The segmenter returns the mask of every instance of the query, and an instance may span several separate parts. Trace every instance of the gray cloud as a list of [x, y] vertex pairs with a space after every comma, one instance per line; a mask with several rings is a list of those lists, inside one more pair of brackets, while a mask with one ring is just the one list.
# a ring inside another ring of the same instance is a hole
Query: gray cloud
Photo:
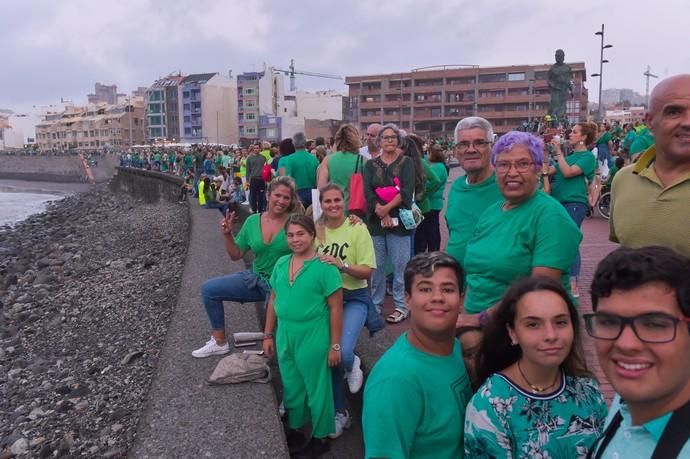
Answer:
[[[510, 65], [552, 63], [555, 48], [564, 48], [568, 61], [584, 61], [590, 73], [598, 72], [599, 43], [594, 34], [605, 21], [607, 41], [615, 46], [605, 53], [610, 62], [605, 69], [604, 87], [628, 87], [644, 92], [644, 71], [648, 63], [659, 76], [690, 71], [690, 56], [683, 51], [690, 39], [685, 23], [690, 15], [690, 1], [672, 0], [635, 6], [633, 2], [584, 0], [566, 3], [545, 0], [476, 2], [451, 0], [355, 0], [347, 2], [246, 0], [120, 0], [116, 3], [97, 0], [73, 0], [64, 2], [3, 0], [0, 18], [0, 43], [4, 43], [0, 76], [0, 107], [14, 108], [53, 102], [65, 97], [82, 103], [95, 82], [115, 83], [124, 91], [150, 84], [157, 78], [177, 69], [187, 73], [232, 70], [235, 75], [244, 71], [261, 70], [264, 62], [285, 68], [293, 57], [299, 70], [348, 75], [405, 71], [417, 67], [442, 64]], [[301, 88], [345, 88], [338, 81], [299, 77], [298, 83]], [[591, 98], [596, 98], [597, 79], [588, 80]]]

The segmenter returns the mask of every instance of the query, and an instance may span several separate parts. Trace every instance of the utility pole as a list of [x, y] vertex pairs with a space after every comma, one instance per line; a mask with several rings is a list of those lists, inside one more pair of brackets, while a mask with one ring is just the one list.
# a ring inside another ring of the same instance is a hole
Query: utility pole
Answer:
[[649, 110], [649, 88], [650, 78], [658, 78], [658, 76], [651, 73], [651, 69], [649, 65], [648, 65], [646, 70], [647, 71], [642, 74], [647, 77], [646, 78], [646, 90], [645, 94], [646, 106], [647, 110]]
[[600, 58], [600, 72], [590, 75], [593, 77], [599, 77], [599, 92], [598, 105], [599, 103], [598, 112], [598, 119], [600, 122], [603, 118], [602, 113], [603, 106], [602, 99], [603, 68], [603, 64], [610, 62], [604, 59], [604, 49], [611, 48], [613, 47], [610, 44], [604, 45], [604, 24], [601, 25], [601, 30], [595, 33], [595, 35], [601, 35]]
[[127, 97], [127, 107], [129, 122], [129, 147], [131, 148], [133, 144], [133, 137], [132, 124], [133, 106], [129, 104], [131, 103], [131, 99]]

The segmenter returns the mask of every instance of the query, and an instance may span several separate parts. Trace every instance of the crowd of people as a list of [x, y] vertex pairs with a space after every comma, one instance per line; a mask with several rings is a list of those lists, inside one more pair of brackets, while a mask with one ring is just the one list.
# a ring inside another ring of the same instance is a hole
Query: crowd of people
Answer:
[[[251, 212], [236, 235], [232, 231], [235, 209], [219, 203], [226, 252], [235, 261], [251, 251], [255, 257], [250, 269], [205, 281], [201, 294], [211, 327], [211, 338], [191, 355], [202, 358], [231, 352], [225, 333], [224, 302], [266, 302], [263, 351], [277, 358], [284, 389], [281, 407], [286, 415], [288, 446], [293, 457], [320, 457], [351, 423], [345, 395], [364, 389], [363, 429], [366, 457], [502, 458], [519, 457], [565, 458], [690, 457], [687, 425], [690, 408], [690, 129], [690, 75], [679, 75], [660, 82], [654, 89], [644, 129], [620, 128], [586, 122], [540, 132], [510, 131], [497, 139], [488, 120], [472, 116], [457, 122], [452, 150], [464, 172], [443, 194], [448, 175], [445, 144], [430, 143], [392, 124], [368, 126], [363, 137], [353, 125], [341, 125], [329, 149], [312, 145], [301, 132], [278, 144], [260, 143], [238, 152], [201, 150], [201, 167], [181, 168], [201, 202], [205, 190], [226, 187], [228, 196], [239, 188], [248, 195]], [[577, 302], [586, 287], [579, 282], [581, 225], [603, 180], [612, 186], [610, 239], [622, 245], [599, 263], [591, 287], [592, 313], [582, 315]], [[365, 383], [356, 343], [365, 326], [371, 335], [383, 328], [386, 323], [408, 322], [408, 328], [375, 364]], [[583, 350], [583, 333], [592, 337], [602, 371], [617, 393], [609, 409]], [[444, 208], [449, 237], [442, 252], [439, 215]], [[642, 138], [653, 134], [652, 143], [640, 152], [630, 146]], [[384, 318], [380, 315], [389, 289], [394, 311]], [[154, 154], [152, 168], [163, 168], [164, 157]]]

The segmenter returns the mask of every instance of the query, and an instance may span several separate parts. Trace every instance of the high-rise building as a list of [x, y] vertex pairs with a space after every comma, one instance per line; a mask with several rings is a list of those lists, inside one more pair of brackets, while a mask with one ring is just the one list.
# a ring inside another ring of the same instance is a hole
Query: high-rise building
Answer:
[[180, 83], [182, 95], [182, 141], [192, 143], [236, 144], [238, 140], [238, 122], [237, 91], [235, 82], [218, 73], [207, 73], [205, 74], [195, 74], [184, 77]]
[[147, 142], [166, 141], [177, 142], [181, 137], [180, 123], [182, 109], [179, 102], [182, 97], [180, 83], [184, 77], [180, 74], [172, 74], [164, 78], [158, 80], [145, 92], [146, 126], [146, 138]]
[[240, 142], [245, 144], [259, 140], [280, 141], [282, 133], [282, 115], [285, 111], [284, 102], [284, 82], [282, 76], [275, 73], [271, 67], [267, 67], [263, 72], [247, 72], [237, 76], [238, 111], [239, 131]]
[[93, 94], [88, 94], [87, 96], [89, 104], [96, 104], [103, 103], [112, 105], [117, 103], [118, 99], [117, 85], [104, 85], [97, 82], [95, 85]]
[[[498, 135], [517, 128], [536, 117], [542, 117], [548, 112], [550, 97], [547, 77], [551, 64], [495, 67], [461, 66], [448, 66], [432, 67], [397, 73], [347, 77], [345, 82], [349, 89], [349, 107], [347, 120], [363, 130], [371, 123], [396, 123], [402, 128], [421, 135], [437, 137], [451, 137], [458, 121], [466, 116], [477, 115], [489, 119]], [[570, 122], [587, 119], [587, 90], [584, 85], [586, 78], [585, 63], [569, 63], [573, 73], [573, 96], [567, 103], [567, 115]]]

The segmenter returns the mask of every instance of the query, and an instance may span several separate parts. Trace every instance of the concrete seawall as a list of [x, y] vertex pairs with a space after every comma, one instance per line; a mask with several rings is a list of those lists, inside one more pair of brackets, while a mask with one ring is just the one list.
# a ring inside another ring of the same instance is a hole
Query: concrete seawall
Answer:
[[182, 178], [168, 174], [159, 172], [132, 168], [116, 167], [116, 173], [110, 182], [110, 187], [113, 192], [125, 192], [136, 196], [148, 203], [157, 202], [161, 200], [167, 200], [175, 203], [179, 198], [181, 185], [185, 182]]
[[[0, 179], [54, 182], [74, 182], [83, 183], [87, 181], [87, 173], [79, 156], [73, 155], [58, 156], [0, 155]], [[118, 160], [116, 156], [97, 156], [98, 166], [89, 167], [96, 182], [103, 182], [108, 180], [114, 173]]]

